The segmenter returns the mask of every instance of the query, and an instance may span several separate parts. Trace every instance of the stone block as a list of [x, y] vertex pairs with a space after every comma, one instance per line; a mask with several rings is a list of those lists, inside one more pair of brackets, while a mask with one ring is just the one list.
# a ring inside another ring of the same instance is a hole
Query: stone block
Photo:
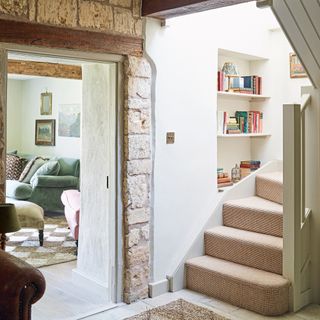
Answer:
[[129, 176], [127, 179], [127, 194], [126, 199], [127, 201], [126, 206], [132, 208], [130, 209], [144, 208], [149, 206], [149, 202], [150, 198], [148, 181], [147, 180], [145, 176], [141, 175], [137, 176]]
[[150, 99], [151, 97], [151, 79], [146, 78], [128, 77], [127, 80], [126, 87], [128, 98], [135, 98]]
[[134, 35], [138, 37], [142, 37], [143, 35], [143, 23], [141, 19], [136, 19], [134, 25]]
[[127, 153], [125, 157], [129, 160], [146, 159], [150, 159], [151, 157], [151, 147], [150, 143], [151, 143], [149, 135], [129, 135], [127, 138], [127, 143], [128, 145], [125, 151]]
[[125, 108], [128, 109], [151, 109], [151, 99], [134, 98], [130, 98], [125, 101]]
[[77, 0], [38, 0], [38, 9], [37, 22], [42, 23], [58, 25], [62, 26], [75, 27], [77, 26]]
[[151, 78], [152, 74], [150, 63], [144, 58], [130, 56], [126, 59], [125, 64], [126, 74], [131, 77]]
[[130, 175], [152, 174], [152, 163], [151, 159], [144, 159], [140, 160], [132, 160], [127, 162], [127, 174]]
[[140, 208], [138, 209], [128, 209], [126, 213], [126, 221], [128, 226], [134, 225], [137, 224], [145, 223], [149, 222], [150, 216], [150, 214], [149, 209], [144, 208]]
[[141, 5], [142, 1], [140, 0], [133, 0], [133, 16], [137, 18], [140, 18], [141, 16]]
[[116, 6], [124, 7], [129, 8], [131, 8], [132, 4], [132, 0], [110, 0], [110, 4]]
[[29, 20], [31, 21], [35, 21], [36, 19], [36, 0], [29, 0]]
[[79, 23], [81, 27], [93, 29], [102, 30], [113, 31], [114, 20], [113, 19], [113, 8], [105, 3], [89, 1], [84, 1], [80, 1], [79, 14]]
[[135, 20], [132, 15], [132, 11], [128, 9], [116, 7], [114, 9], [115, 33], [116, 32], [129, 35], [135, 35]]
[[131, 109], [124, 113], [127, 118], [127, 120], [125, 124], [124, 129], [125, 134], [146, 134], [150, 133], [151, 119], [151, 113], [149, 109], [136, 110]]
[[27, 17], [28, 15], [28, 0], [0, 0], [0, 12], [6, 14], [14, 16], [22, 16]]
[[127, 256], [127, 260], [126, 262], [127, 268], [133, 268], [137, 266], [146, 265], [150, 264], [149, 263], [150, 251], [149, 246], [145, 245], [147, 246], [136, 246], [132, 248], [129, 249]]
[[133, 246], [138, 244], [141, 238], [141, 236], [140, 229], [138, 228], [136, 229], [132, 229], [130, 230], [128, 235], [126, 235], [126, 247], [129, 248], [133, 247]]

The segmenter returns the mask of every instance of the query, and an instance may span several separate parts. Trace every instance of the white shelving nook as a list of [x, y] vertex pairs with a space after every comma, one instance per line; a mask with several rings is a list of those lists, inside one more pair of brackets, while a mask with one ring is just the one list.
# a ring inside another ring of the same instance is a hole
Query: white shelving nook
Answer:
[[236, 111], [258, 111], [263, 112], [263, 128], [262, 133], [223, 134], [217, 132], [217, 164], [219, 168], [223, 168], [225, 172], [231, 173], [231, 169], [237, 164], [244, 160], [261, 160], [261, 151], [271, 135], [268, 131], [268, 122], [271, 121], [268, 117], [268, 107], [272, 101], [272, 97], [268, 95], [268, 58], [224, 49], [218, 49], [218, 69], [221, 70], [225, 62], [232, 62], [236, 65], [240, 75], [257, 75], [262, 77], [262, 95], [228, 92], [217, 91], [217, 111], [224, 111], [233, 116]]

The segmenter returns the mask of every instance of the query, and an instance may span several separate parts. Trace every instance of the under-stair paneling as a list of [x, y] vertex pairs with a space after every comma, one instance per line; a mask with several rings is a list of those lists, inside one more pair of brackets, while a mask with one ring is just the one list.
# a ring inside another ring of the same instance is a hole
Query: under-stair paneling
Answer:
[[304, 66], [313, 84], [316, 88], [320, 88], [320, 28], [319, 24], [320, 8], [320, 4], [318, 0], [274, 0], [272, 1], [262, 1], [258, 2], [258, 6], [266, 3], [270, 4], [273, 11], [288, 39]]
[[110, 189], [115, 187], [111, 185], [112, 169], [112, 155], [116, 150], [111, 151], [113, 133], [111, 133], [112, 127], [112, 118], [114, 105], [115, 74], [113, 65], [95, 64], [83, 65], [83, 96], [82, 119], [81, 172], [81, 207], [78, 264], [76, 272], [85, 278], [95, 282], [105, 289], [106, 299], [108, 299], [107, 293], [107, 289], [111, 287], [110, 278], [112, 258], [111, 246], [112, 214], [111, 205], [112, 198]]

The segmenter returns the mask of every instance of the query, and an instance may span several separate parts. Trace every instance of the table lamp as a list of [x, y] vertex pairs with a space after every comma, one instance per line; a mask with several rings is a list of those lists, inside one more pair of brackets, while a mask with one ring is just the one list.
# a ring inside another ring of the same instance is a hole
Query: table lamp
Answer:
[[1, 245], [1, 249], [5, 251], [6, 243], [6, 233], [20, 230], [20, 225], [16, 211], [14, 204], [7, 203], [5, 204], [0, 204], [0, 223]]
[[235, 64], [231, 62], [225, 62], [223, 66], [222, 71], [228, 79], [228, 92], [230, 89], [230, 79], [231, 77], [235, 77], [239, 76], [239, 74], [237, 70], [237, 68]]

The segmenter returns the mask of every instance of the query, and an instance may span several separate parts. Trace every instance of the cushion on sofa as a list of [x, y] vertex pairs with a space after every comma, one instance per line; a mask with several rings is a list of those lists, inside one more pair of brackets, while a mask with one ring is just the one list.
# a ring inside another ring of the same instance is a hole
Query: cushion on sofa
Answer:
[[23, 170], [26, 163], [24, 159], [12, 154], [7, 154], [6, 157], [6, 179], [9, 180], [19, 180], [19, 178]]
[[52, 160], [58, 160], [60, 167], [59, 176], [74, 176], [79, 177], [79, 171], [80, 163], [79, 159], [69, 158], [55, 158]]
[[19, 200], [26, 200], [30, 198], [33, 190], [30, 184], [23, 183], [15, 180], [7, 180], [6, 183], [6, 196], [12, 198]]
[[46, 162], [35, 172], [30, 181], [30, 184], [33, 185], [35, 180], [37, 177], [38, 176], [45, 176], [47, 175], [54, 176], [58, 175], [60, 169], [60, 165], [58, 161], [54, 160], [50, 160]]
[[27, 164], [20, 176], [19, 180], [20, 182], [29, 183], [32, 177], [35, 173], [35, 172], [48, 160], [42, 157], [35, 157]]

